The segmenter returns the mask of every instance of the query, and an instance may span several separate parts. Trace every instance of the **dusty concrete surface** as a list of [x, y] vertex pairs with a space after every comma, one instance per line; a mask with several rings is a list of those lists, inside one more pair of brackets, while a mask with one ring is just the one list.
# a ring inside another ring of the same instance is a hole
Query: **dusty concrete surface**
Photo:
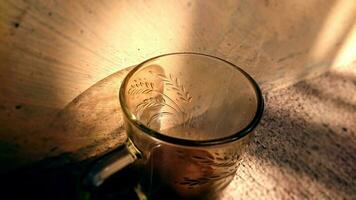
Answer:
[[265, 94], [266, 109], [261, 124], [257, 130], [256, 136], [244, 157], [241, 165], [234, 180], [225, 193], [225, 199], [356, 199], [356, 193], [356, 77], [356, 73], [352, 73], [356, 67], [343, 74], [331, 71], [317, 78], [301, 82], [291, 87]]
[[[69, 1], [47, 0], [2, 0], [0, 4], [0, 142], [7, 151], [16, 152], [16, 156], [26, 158], [47, 156], [47, 152], [32, 156], [22, 152], [24, 141], [29, 138], [29, 143], [42, 140], [42, 134], [37, 131], [39, 126], [45, 124], [87, 89], [99, 81], [121, 69], [137, 64], [149, 58], [162, 54], [183, 51], [190, 51], [218, 56], [240, 66], [253, 76], [266, 91], [297, 82], [307, 76], [315, 76], [333, 65], [341, 50], [352, 49], [356, 18], [356, 1], [348, 0], [311, 0], [307, 1], [293, 0], [284, 1], [270, 0], [256, 0], [192, 1], [188, 0], [180, 1], [93, 1], [89, 3], [84, 0]], [[344, 62], [350, 64], [355, 61], [355, 57], [351, 56]], [[24, 166], [22, 162], [12, 163], [11, 167]]]
[[[343, 51], [349, 56], [344, 64], [355, 65], [354, 44], [356, 13], [356, 2], [351, 0], [276, 1], [272, 0], [234, 1], [154, 1], [137, 2], [129, 1], [114, 1], [110, 2], [94, 1], [89, 4], [85, 1], [35, 1], [7, 0], [0, 3], [0, 172], [25, 166], [47, 158], [44, 163], [59, 163], [78, 162], [102, 153], [123, 141], [119, 109], [116, 105], [118, 84], [121, 80], [117, 74], [110, 78], [119, 82], [108, 82], [107, 77], [117, 71], [156, 55], [180, 51], [191, 51], [212, 54], [240, 65], [257, 79], [266, 92], [266, 112], [260, 127], [236, 178], [225, 198], [242, 199], [281, 199], [314, 197], [318, 198], [356, 198], [351, 186], [355, 184], [355, 93], [355, 74], [346, 74], [331, 73], [280, 91], [271, 90], [320, 73], [335, 64]], [[45, 180], [42, 188], [52, 184]]]

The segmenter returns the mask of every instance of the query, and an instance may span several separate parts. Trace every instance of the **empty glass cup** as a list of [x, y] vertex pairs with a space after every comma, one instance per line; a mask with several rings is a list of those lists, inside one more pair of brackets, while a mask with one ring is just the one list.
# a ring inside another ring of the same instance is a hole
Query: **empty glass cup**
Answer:
[[90, 173], [89, 178], [94, 185], [100, 185], [106, 178], [133, 162], [142, 174], [139, 188], [147, 199], [162, 199], [168, 195], [169, 197], [202, 199], [215, 198], [224, 189], [234, 176], [242, 153], [246, 145], [252, 136], [252, 132], [259, 122], [263, 112], [263, 100], [260, 89], [254, 80], [244, 71], [231, 63], [216, 57], [194, 53], [173, 53], [152, 58], [138, 65], [126, 77], [121, 87], [119, 97], [125, 120], [128, 139], [124, 147], [114, 153], [96, 166]]

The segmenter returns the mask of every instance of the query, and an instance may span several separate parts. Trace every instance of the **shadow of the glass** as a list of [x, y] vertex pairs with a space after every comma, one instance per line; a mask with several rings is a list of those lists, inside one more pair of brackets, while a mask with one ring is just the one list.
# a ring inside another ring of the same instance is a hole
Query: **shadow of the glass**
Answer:
[[[69, 159], [68, 162], [79, 162], [83, 160], [101, 155], [122, 144], [126, 139], [126, 133], [124, 128], [120, 105], [118, 96], [120, 85], [127, 73], [134, 67], [132, 66], [111, 75], [95, 84], [79, 95], [54, 117], [51, 122], [41, 131], [51, 133], [46, 139], [45, 143], [49, 151], [39, 163], [55, 166], [56, 164], [54, 157], [59, 158], [63, 157]], [[61, 159], [57, 159], [59, 164], [64, 164]], [[48, 158], [52, 162], [46, 162]]]
[[[37, 149], [39, 161], [17, 168], [0, 171], [0, 177], [1, 181], [0, 186], [2, 193], [0, 198], [4, 199], [24, 198], [37, 199], [86, 199], [86, 193], [81, 193], [82, 179], [94, 161], [101, 155], [122, 144], [126, 139], [126, 135], [121, 117], [121, 109], [118, 97], [118, 93], [121, 82], [132, 66], [116, 73], [97, 83], [78, 96], [63, 109], [56, 114], [44, 128], [40, 129], [40, 133], [47, 133], [46, 137], [37, 138], [38, 140], [34, 142]], [[108, 180], [107, 184], [95, 193], [94, 198], [102, 199], [110, 196], [123, 197], [132, 197], [132, 187], [126, 188], [135, 181], [133, 174], [130, 169], [127, 169]]]

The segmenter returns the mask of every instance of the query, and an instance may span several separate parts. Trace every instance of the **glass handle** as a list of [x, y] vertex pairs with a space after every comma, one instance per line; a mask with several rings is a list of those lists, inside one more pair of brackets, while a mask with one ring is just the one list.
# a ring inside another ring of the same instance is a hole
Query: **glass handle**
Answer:
[[86, 186], [93, 187], [97, 187], [101, 185], [106, 179], [118, 171], [122, 169], [135, 161], [139, 158], [141, 158], [141, 153], [134, 145], [129, 139], [124, 145], [120, 147], [109, 153], [99, 160], [89, 172], [87, 176], [85, 177], [84, 182]]

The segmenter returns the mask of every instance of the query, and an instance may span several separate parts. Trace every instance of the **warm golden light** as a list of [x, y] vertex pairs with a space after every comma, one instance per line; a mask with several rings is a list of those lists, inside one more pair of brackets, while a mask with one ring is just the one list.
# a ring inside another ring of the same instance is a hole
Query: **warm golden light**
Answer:
[[[159, 6], [151, 3], [133, 4], [120, 4], [120, 6], [111, 6], [116, 8], [120, 7], [120, 11], [116, 12], [107, 12], [111, 14], [107, 19], [108, 27], [100, 33], [102, 36], [104, 41], [99, 48], [107, 49], [110, 48], [116, 56], [112, 58], [114, 63], [118, 65], [110, 67], [111, 73], [116, 71], [138, 63], [147, 59], [161, 54], [179, 51], [183, 51], [187, 45], [186, 42], [190, 29], [189, 24], [194, 13], [186, 14], [186, 8], [180, 6], [178, 7], [170, 2], [161, 1]], [[137, 10], [142, 10], [142, 13], [138, 13]], [[179, 35], [179, 40], [175, 38]]]
[[333, 63], [333, 67], [335, 71], [340, 71], [347, 70], [348, 67], [352, 69], [347, 71], [349, 73], [351, 72], [356, 78], [356, 24], [354, 24], [352, 29], [347, 36], [344, 43], [342, 45]]
[[321, 60], [326, 58], [330, 55], [331, 51], [341, 45], [340, 42], [350, 30], [350, 27], [355, 23], [356, 11], [356, 6], [355, 1], [345, 0], [338, 0], [332, 8], [329, 13], [318, 35], [315, 43], [310, 52], [311, 59], [316, 60]]

